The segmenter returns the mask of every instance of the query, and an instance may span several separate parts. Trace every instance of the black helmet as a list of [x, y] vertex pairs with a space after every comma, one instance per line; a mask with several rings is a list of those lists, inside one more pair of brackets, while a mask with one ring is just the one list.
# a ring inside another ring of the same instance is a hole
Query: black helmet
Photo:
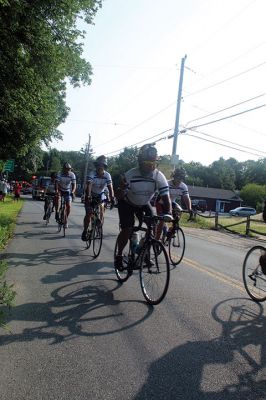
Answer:
[[102, 156], [97, 157], [96, 161], [94, 163], [95, 167], [96, 167], [102, 164], [106, 168], [108, 167], [107, 163], [107, 159], [104, 155], [100, 155]]
[[72, 169], [71, 165], [67, 162], [65, 162], [63, 166], [64, 169], [68, 169], [71, 170]]
[[138, 158], [138, 162], [141, 163], [145, 161], [154, 161], [158, 160], [158, 155], [157, 150], [154, 146], [152, 142], [151, 144], [146, 144], [141, 147], [139, 151]]
[[181, 167], [182, 168], [175, 168], [175, 169], [172, 174], [173, 179], [177, 179], [181, 180], [181, 181], [185, 179], [186, 175], [186, 173], [185, 169]]

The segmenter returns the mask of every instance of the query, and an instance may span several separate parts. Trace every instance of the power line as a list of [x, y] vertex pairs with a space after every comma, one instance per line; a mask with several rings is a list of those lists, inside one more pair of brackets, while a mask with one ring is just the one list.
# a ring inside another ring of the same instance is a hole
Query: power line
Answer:
[[[123, 150], [124, 150], [125, 147], [133, 147], [138, 145], [144, 142], [148, 141], [157, 137], [165, 133], [173, 130], [173, 128], [170, 128], [150, 137], [144, 139], [134, 144], [127, 146], [125, 146], [122, 148], [108, 153], [105, 155], [109, 155], [114, 153], [118, 153]], [[157, 141], [159, 141], [167, 138], [165, 137], [157, 139]], [[155, 142], [156, 144], [156, 141]]]
[[189, 97], [207, 90], [222, 84], [238, 77], [245, 74], [250, 72], [266, 64], [266, 61], [263, 62], [255, 66], [241, 72], [225, 79], [216, 83], [203, 88], [196, 91], [192, 93], [187, 94], [185, 97]]
[[186, 130], [187, 129], [191, 130], [197, 128], [204, 126], [205, 126], [228, 119], [253, 111], [266, 106], [266, 104], [262, 104], [262, 105], [246, 110], [243, 111], [238, 113], [229, 115], [230, 116], [223, 117], [219, 119], [204, 123], [204, 124], [197, 125], [190, 127], [188, 127], [184, 130], [179, 133], [184, 133]]
[[[195, 129], [191, 129], [192, 131], [203, 135], [209, 137], [216, 139], [217, 139], [226, 143], [227, 143], [231, 144], [236, 145], [245, 149], [255, 151], [259, 153], [262, 153], [261, 156], [264, 155], [266, 155], [266, 152], [257, 149], [251, 148], [252, 147], [242, 145], [238, 143], [234, 142], [215, 136], [205, 133], [201, 131], [199, 131]], [[219, 142], [215, 142], [216, 144], [220, 144]]]
[[193, 119], [186, 123], [188, 124], [195, 121], [203, 119], [208, 117], [219, 113], [227, 110], [238, 106], [254, 100], [264, 96], [266, 95], [266, 93], [264, 93], [249, 99], [243, 101], [232, 105], [214, 112], [207, 114], [198, 118]]
[[95, 148], [101, 146], [105, 145], [125, 135], [135, 129], [152, 119], [156, 116], [163, 112], [172, 106], [172, 105], [176, 103], [174, 102], [164, 108], [139, 123], [121, 134], [113, 138], [106, 142], [100, 144], [96, 146], [94, 146]]
[[245, 153], [257, 156], [258, 157], [262, 157], [261, 155], [251, 152], [237, 148], [236, 148], [232, 146], [227, 145], [213, 141], [209, 139], [199, 137], [195, 135], [188, 133], [187, 136], [189, 136], [205, 141], [216, 144], [217, 145], [228, 148], [239, 151]]

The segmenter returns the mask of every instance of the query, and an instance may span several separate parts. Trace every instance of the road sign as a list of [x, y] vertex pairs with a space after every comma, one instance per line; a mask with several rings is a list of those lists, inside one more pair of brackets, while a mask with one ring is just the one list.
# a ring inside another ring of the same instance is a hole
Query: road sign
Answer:
[[14, 171], [14, 160], [7, 160], [4, 165], [3, 172], [5, 171], [12, 172]]

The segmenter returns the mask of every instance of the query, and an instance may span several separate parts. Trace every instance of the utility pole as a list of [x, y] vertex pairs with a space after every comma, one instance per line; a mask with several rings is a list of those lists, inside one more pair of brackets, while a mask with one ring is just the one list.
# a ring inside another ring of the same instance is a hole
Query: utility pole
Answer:
[[85, 153], [86, 160], [85, 161], [84, 178], [83, 187], [83, 191], [85, 191], [86, 184], [87, 180], [87, 175], [89, 159], [90, 149], [91, 136], [89, 133], [89, 141], [86, 146]]
[[178, 95], [176, 112], [176, 116], [174, 132], [173, 139], [172, 155], [172, 159], [171, 161], [173, 166], [175, 166], [178, 162], [179, 157], [176, 153], [178, 135], [179, 133], [179, 123], [180, 111], [182, 95], [183, 78], [184, 72], [184, 68], [185, 62], [187, 55], [186, 55], [182, 58], [181, 63], [180, 73], [179, 84]]

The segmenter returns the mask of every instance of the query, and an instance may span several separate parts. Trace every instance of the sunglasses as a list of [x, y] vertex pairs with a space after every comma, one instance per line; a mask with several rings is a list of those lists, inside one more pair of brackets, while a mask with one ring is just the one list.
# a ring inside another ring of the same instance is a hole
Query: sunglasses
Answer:
[[159, 164], [155, 161], [143, 161], [140, 163], [146, 166], [156, 166]]

